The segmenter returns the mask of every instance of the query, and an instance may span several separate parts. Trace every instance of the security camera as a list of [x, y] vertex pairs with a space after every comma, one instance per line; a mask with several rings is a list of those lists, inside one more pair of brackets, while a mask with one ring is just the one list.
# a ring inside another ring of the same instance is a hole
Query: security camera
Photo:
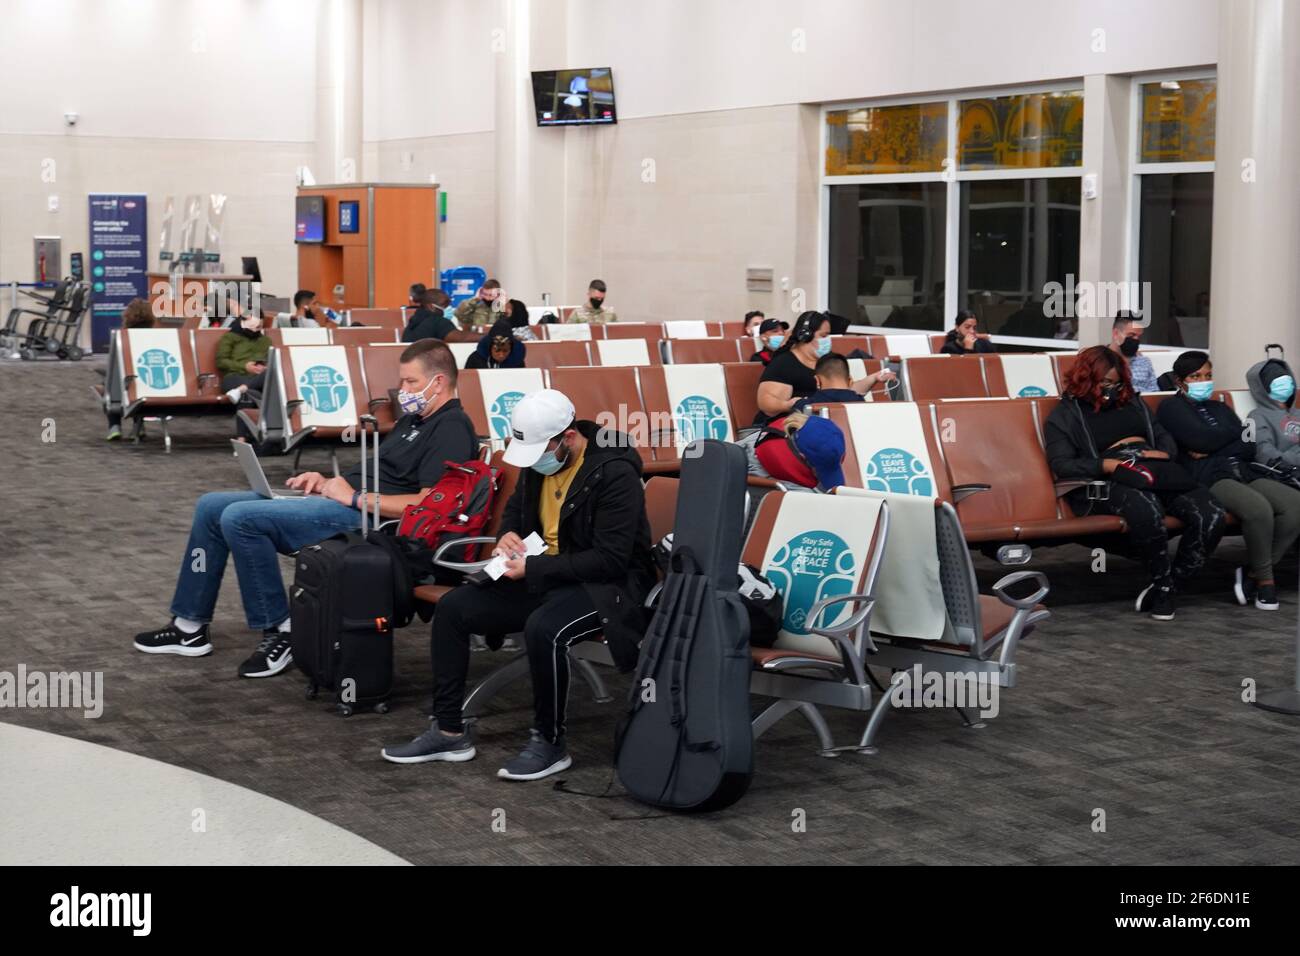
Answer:
[[79, 114], [75, 111], [69, 111], [64, 113], [64, 117], [65, 121], [68, 126], [75, 126], [79, 119]]

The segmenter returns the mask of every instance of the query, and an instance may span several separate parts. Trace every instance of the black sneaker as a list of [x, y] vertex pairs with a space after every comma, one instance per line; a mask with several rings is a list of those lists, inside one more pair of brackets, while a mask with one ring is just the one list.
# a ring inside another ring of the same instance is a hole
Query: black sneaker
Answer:
[[1176, 606], [1173, 588], [1165, 586], [1154, 589], [1148, 608], [1151, 618], [1160, 621], [1170, 621], [1175, 618]]
[[434, 720], [427, 731], [408, 743], [386, 747], [381, 750], [381, 756], [390, 762], [406, 764], [437, 761], [456, 762], [468, 761], [475, 757], [476, 751], [469, 734], [465, 732], [455, 736], [448, 736], [442, 733]]
[[1246, 606], [1253, 600], [1257, 589], [1254, 579], [1247, 574], [1244, 568], [1239, 566], [1235, 571], [1235, 578], [1233, 590], [1235, 599], [1239, 605]]
[[573, 762], [566, 752], [565, 742], [562, 737], [555, 745], [548, 742], [534, 730], [529, 743], [518, 756], [507, 762], [505, 766], [498, 770], [498, 777], [503, 779], [525, 781], [541, 779], [569, 768]]
[[198, 631], [190, 633], [179, 629], [173, 621], [163, 628], [152, 632], [145, 632], [136, 635], [133, 646], [139, 651], [152, 654], [173, 654], [192, 657], [205, 656], [211, 653], [213, 649], [209, 637], [207, 623], [203, 624]]
[[239, 666], [238, 672], [241, 677], [256, 678], [273, 676], [281, 672], [292, 663], [292, 655], [288, 633], [277, 630], [265, 630], [261, 641], [251, 656]]
[[1279, 602], [1275, 585], [1257, 585], [1255, 589], [1254, 600], [1255, 607], [1260, 610], [1275, 611], [1279, 609]]

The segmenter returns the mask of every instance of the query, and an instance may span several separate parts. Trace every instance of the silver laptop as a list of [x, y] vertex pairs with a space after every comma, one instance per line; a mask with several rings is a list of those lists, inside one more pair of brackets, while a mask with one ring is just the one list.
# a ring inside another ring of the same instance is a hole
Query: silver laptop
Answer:
[[254, 449], [250, 444], [231, 439], [231, 444], [248, 480], [251, 490], [265, 498], [276, 499], [300, 499], [306, 497], [302, 491], [294, 489], [273, 490], [270, 485]]

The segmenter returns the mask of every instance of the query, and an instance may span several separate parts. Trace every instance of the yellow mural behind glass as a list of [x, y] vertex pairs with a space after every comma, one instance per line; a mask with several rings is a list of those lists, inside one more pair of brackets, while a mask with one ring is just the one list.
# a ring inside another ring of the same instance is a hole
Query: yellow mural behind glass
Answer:
[[1217, 84], [1214, 78], [1208, 79], [1172, 81], [1141, 84], [1142, 118], [1140, 161], [1144, 163], [1214, 161]]
[[832, 111], [827, 113], [826, 175], [841, 175], [940, 172], [947, 149], [947, 103], [929, 103]]
[[1051, 168], [1080, 166], [1082, 159], [1083, 119], [1083, 95], [1081, 90], [1060, 92], [1021, 94], [961, 101], [958, 128], [957, 156], [959, 169]]

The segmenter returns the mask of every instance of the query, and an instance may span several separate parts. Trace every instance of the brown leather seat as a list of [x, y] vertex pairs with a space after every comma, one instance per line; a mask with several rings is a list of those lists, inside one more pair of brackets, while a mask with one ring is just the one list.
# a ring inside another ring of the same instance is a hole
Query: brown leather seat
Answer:
[[[349, 370], [352, 411], [354, 422], [349, 426], [316, 426], [311, 429], [310, 436], [313, 440], [332, 441], [342, 438], [347, 432], [349, 427], [355, 427], [362, 415], [370, 413], [367, 380], [363, 373], [362, 352], [367, 350], [355, 348], [343, 348]], [[319, 348], [319, 346], [286, 346], [278, 349], [289, 416], [290, 433], [297, 436], [305, 430], [302, 417], [303, 401], [298, 382], [298, 370], [295, 366], [294, 357], [298, 348]], [[393, 374], [389, 388], [396, 387], [397, 375]], [[381, 433], [391, 429], [393, 422], [388, 422], [388, 428], [380, 427]], [[391, 350], [400, 358], [400, 350], [394, 345]], [[388, 348], [385, 346], [374, 346], [370, 348]]]
[[399, 337], [397, 330], [384, 327], [368, 327], [342, 327], [331, 330], [331, 337], [333, 344], [356, 346], [385, 343], [396, 343]]
[[745, 361], [739, 363], [723, 364], [723, 371], [732, 418], [733, 429], [738, 430], [751, 427], [758, 412], [757, 395], [759, 381], [765, 368], [760, 362]]
[[[826, 406], [830, 418], [840, 429], [845, 439], [845, 455], [842, 465], [846, 486], [856, 488], [864, 488], [863, 473], [860, 455], [868, 453], [855, 447], [849, 421], [850, 409], [864, 409], [866, 414], [870, 414], [869, 407], [861, 404], [832, 404]], [[933, 403], [917, 403], [917, 407], [930, 461], [934, 496], [951, 502], [953, 493], [944, 462], [944, 457], [940, 452], [940, 436], [932, 419]]]
[[741, 361], [737, 338], [709, 338], [707, 339], [675, 339], [667, 342], [671, 364], [711, 364], [734, 363]]
[[389, 393], [399, 387], [400, 370], [400, 356], [405, 349], [405, 344], [375, 344], [359, 349], [366, 387], [366, 405], [368, 413], [376, 418], [381, 432], [385, 433], [392, 429], [399, 411], [393, 407]]
[[597, 328], [601, 329], [603, 333], [602, 338], [610, 339], [644, 338], [653, 347], [657, 347], [657, 343], [664, 337], [662, 323], [655, 322], [651, 323], [615, 322], [592, 328], [595, 337]]
[[196, 384], [198, 388], [198, 394], [215, 397], [221, 394], [220, 385], [222, 374], [216, 363], [217, 350], [221, 339], [228, 333], [224, 329], [194, 329], [187, 333], [183, 332], [182, 336], [189, 334], [195, 358]]
[[915, 356], [904, 358], [903, 376], [908, 395], [912, 401], [926, 401], [943, 398], [983, 398], [991, 396], [981, 356]]
[[1077, 352], [1064, 352], [1062, 353], [1052, 353], [1052, 362], [1059, 391], [1064, 392], [1064, 385], [1065, 379], [1079, 357]]
[[181, 381], [187, 392], [182, 396], [140, 396], [136, 385], [135, 356], [132, 345], [131, 330], [122, 330], [119, 337], [123, 369], [127, 370], [124, 405], [132, 410], [144, 408], [149, 415], [169, 409], [183, 409], [188, 413], [232, 413], [233, 405], [219, 387], [220, 379], [215, 360], [216, 345], [210, 336], [214, 333], [218, 338], [227, 333], [223, 330], [213, 330], [202, 341], [204, 349], [204, 368], [200, 368], [196, 351], [195, 330], [178, 329], [176, 333], [181, 361]]
[[370, 327], [379, 327], [391, 330], [395, 330], [399, 333], [406, 327], [402, 309], [376, 308], [358, 308], [350, 310], [350, 317], [351, 321], [360, 325]]
[[653, 477], [645, 484], [645, 505], [650, 528], [652, 546], [673, 530], [679, 485], [678, 479], [663, 477]]
[[832, 337], [832, 349], [835, 353], [846, 356], [855, 350], [867, 352], [877, 359], [884, 358], [883, 353], [873, 351], [871, 347], [872, 343], [869, 336], [838, 335]]
[[[611, 415], [618, 430], [627, 430], [645, 464], [654, 461], [653, 445], [657, 437], [651, 433], [657, 424], [646, 415], [638, 384], [637, 369], [633, 367], [610, 367], [580, 368], [565, 367], [552, 369], [549, 374], [550, 387], [562, 392], [572, 401], [578, 418], [608, 423]], [[671, 433], [667, 437], [671, 449]]]
[[588, 347], [589, 343], [585, 341], [533, 341], [525, 343], [525, 366], [544, 369], [553, 369], [565, 366], [591, 366], [592, 362]]

